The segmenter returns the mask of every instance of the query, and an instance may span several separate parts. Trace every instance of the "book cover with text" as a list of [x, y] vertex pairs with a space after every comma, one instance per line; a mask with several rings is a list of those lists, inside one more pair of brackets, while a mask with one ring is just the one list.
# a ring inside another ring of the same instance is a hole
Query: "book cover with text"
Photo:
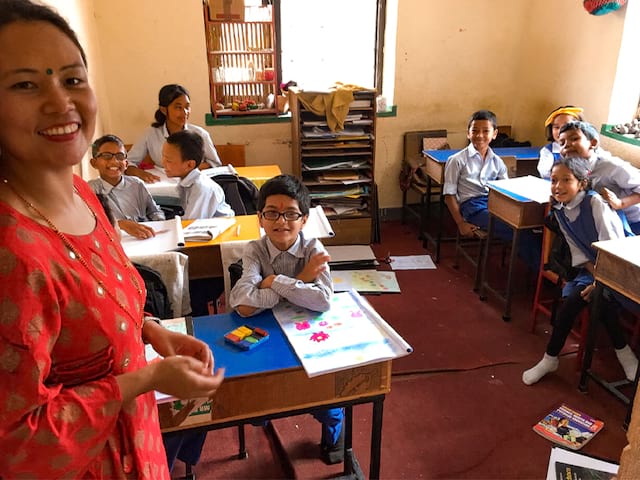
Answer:
[[595, 419], [584, 413], [571, 408], [564, 404], [551, 412], [533, 426], [533, 430], [537, 433], [551, 441], [573, 450], [579, 450], [587, 443], [603, 428], [604, 424], [601, 420]]

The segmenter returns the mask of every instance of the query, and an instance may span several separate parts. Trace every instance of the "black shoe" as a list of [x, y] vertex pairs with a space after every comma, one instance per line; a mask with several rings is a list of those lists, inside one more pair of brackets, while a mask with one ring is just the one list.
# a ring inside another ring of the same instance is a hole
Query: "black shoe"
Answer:
[[343, 424], [338, 439], [334, 445], [328, 445], [327, 439], [328, 435], [325, 435], [325, 430], [323, 425], [323, 431], [321, 443], [321, 458], [325, 464], [332, 465], [344, 462], [344, 426]]

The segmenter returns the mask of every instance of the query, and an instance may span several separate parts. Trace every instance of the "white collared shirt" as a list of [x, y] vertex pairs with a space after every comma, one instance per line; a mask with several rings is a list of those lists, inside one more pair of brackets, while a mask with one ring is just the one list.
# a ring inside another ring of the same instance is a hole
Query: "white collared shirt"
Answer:
[[119, 183], [114, 186], [100, 178], [94, 179], [88, 182], [91, 187], [96, 194], [103, 194], [107, 199], [113, 215], [116, 220], [130, 220], [138, 222], [153, 220], [165, 220], [165, 215], [155, 202], [146, 187], [143, 181], [136, 177], [123, 175]]
[[[137, 167], [145, 157], [147, 153], [158, 167], [162, 168], [162, 148], [169, 134], [165, 124], [159, 127], [148, 127], [141, 138], [134, 144], [128, 154], [128, 162]], [[220, 166], [221, 162], [210, 135], [204, 128], [190, 124], [186, 124], [184, 128], [198, 133], [202, 137], [204, 144], [204, 159], [211, 167]]]
[[235, 214], [233, 210], [225, 200], [225, 196], [222, 187], [213, 180], [197, 169], [194, 169], [178, 183], [178, 190], [180, 194], [181, 205], [184, 209], [184, 219], [210, 218], [224, 216], [234, 216]]
[[473, 144], [469, 144], [466, 148], [449, 157], [446, 164], [443, 191], [443, 195], [456, 195], [457, 202], [461, 204], [469, 199], [487, 195], [489, 181], [508, 178], [507, 168], [502, 159], [489, 148], [484, 160]]

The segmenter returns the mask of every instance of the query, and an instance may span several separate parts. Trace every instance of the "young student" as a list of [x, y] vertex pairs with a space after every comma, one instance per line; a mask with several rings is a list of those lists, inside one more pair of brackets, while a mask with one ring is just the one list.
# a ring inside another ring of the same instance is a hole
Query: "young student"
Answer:
[[133, 236], [142, 239], [155, 236], [155, 231], [151, 228], [138, 222], [146, 221], [165, 220], [165, 215], [153, 199], [142, 181], [135, 177], [124, 175], [127, 164], [127, 154], [124, 144], [120, 138], [114, 135], [104, 135], [96, 140], [92, 145], [92, 157], [90, 161], [91, 165], [98, 170], [100, 178], [92, 180], [88, 182], [95, 193], [104, 195], [114, 218], [121, 229]]
[[223, 189], [213, 180], [200, 172], [198, 168], [204, 157], [204, 142], [200, 135], [190, 130], [182, 130], [170, 135], [162, 148], [162, 163], [168, 177], [179, 177], [180, 181], [178, 185], [185, 219], [209, 218], [223, 216], [235, 216], [234, 212], [226, 202]]
[[[207, 344], [193, 337], [170, 331], [143, 316], [145, 297], [143, 280], [129, 261], [94, 192], [73, 172], [86, 153], [95, 130], [97, 102], [89, 81], [85, 52], [69, 24], [51, 8], [29, 0], [0, 0], [0, 218], [0, 246], [3, 256], [0, 290], [2, 317], [0, 324], [0, 451], [0, 475], [4, 478], [133, 478], [145, 480], [170, 478], [162, 442], [154, 390], [180, 398], [212, 398], [223, 380], [223, 370], [213, 373], [213, 355]], [[151, 364], [146, 363], [144, 343], [148, 343], [165, 358]]]
[[640, 234], [640, 171], [629, 163], [599, 148], [599, 136], [597, 130], [591, 124], [580, 121], [566, 123], [560, 130], [559, 141], [562, 148], [561, 152], [563, 156], [576, 156], [587, 160], [593, 189], [600, 193], [614, 210], [624, 212], [624, 220], [629, 223], [624, 225], [626, 230], [630, 230], [636, 235]]
[[134, 144], [129, 153], [129, 165], [127, 169], [127, 174], [136, 176], [148, 183], [152, 183], [161, 179], [157, 176], [138, 167], [148, 153], [156, 166], [162, 166], [162, 150], [165, 140], [171, 134], [183, 130], [192, 130], [202, 138], [204, 147], [204, 161], [199, 168], [203, 169], [221, 165], [221, 162], [209, 133], [201, 127], [187, 123], [191, 110], [189, 93], [182, 85], [170, 84], [162, 87], [159, 92], [159, 107], [155, 114], [155, 121], [145, 131], [142, 137]]
[[[243, 254], [243, 274], [230, 293], [229, 303], [243, 318], [276, 306], [282, 300], [316, 311], [327, 311], [330, 307], [330, 301], [333, 291], [332, 281], [327, 263], [330, 258], [320, 240], [305, 238], [302, 229], [308, 218], [310, 206], [310, 196], [306, 187], [298, 178], [288, 175], [279, 175], [266, 182], [260, 189], [258, 200], [258, 217], [265, 234], [263, 238], [248, 243]], [[322, 423], [321, 455], [326, 464], [334, 464], [343, 461], [344, 436], [342, 427], [343, 409], [331, 409], [315, 413], [314, 417]]]
[[[573, 267], [579, 267], [578, 273], [574, 279], [566, 283], [562, 291], [563, 301], [557, 312], [551, 336], [542, 360], [532, 368], [524, 372], [522, 378], [525, 385], [531, 385], [539, 381], [543, 376], [556, 370], [559, 363], [558, 356], [571, 330], [575, 318], [586, 305], [595, 286], [593, 274], [596, 250], [590, 245], [596, 241], [625, 237], [621, 219], [607, 204], [598, 193], [590, 189], [589, 176], [589, 166], [585, 160], [577, 157], [565, 157], [553, 166], [551, 172], [551, 193], [555, 202], [552, 206], [552, 213], [558, 221], [560, 229], [570, 248]], [[626, 341], [624, 333], [618, 319], [615, 301], [606, 297], [602, 300], [613, 303], [606, 310], [606, 318], [602, 319], [615, 348], [617, 357], [623, 368], [627, 379], [631, 381], [635, 378], [638, 360]]]
[[552, 111], [544, 122], [546, 137], [549, 143], [541, 148], [537, 168], [541, 178], [549, 179], [551, 168], [561, 157], [561, 148], [558, 142], [560, 129], [566, 123], [577, 120], [582, 121], [583, 108], [568, 105], [559, 107]]
[[[487, 181], [508, 178], [507, 167], [499, 156], [494, 153], [489, 144], [497, 135], [497, 118], [493, 112], [486, 110], [480, 110], [472, 114], [468, 124], [467, 137], [470, 143], [466, 148], [448, 158], [445, 168], [443, 192], [447, 206], [462, 236], [471, 236], [475, 230], [488, 228], [488, 192]], [[500, 238], [511, 239], [511, 231], [503, 222], [495, 222], [495, 232]]]

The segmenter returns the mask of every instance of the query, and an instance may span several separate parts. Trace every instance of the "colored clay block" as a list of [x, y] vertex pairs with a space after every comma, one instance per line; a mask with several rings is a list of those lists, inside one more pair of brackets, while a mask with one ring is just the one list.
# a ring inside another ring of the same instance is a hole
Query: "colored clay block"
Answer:
[[243, 349], [243, 350], [247, 350], [253, 347], [253, 344], [245, 340], [243, 340], [237, 343], [238, 348], [239, 347]]
[[254, 344], [252, 343], [257, 343], [259, 340], [253, 336], [248, 336], [244, 338], [244, 341], [248, 342]]
[[247, 326], [242, 326], [237, 328], [238, 331], [241, 332], [243, 338], [244, 337], [252, 334], [252, 329]]
[[268, 336], [268, 332], [258, 327], [255, 327], [254, 330], [254, 335], [257, 335], [261, 337], [266, 337]]
[[230, 332], [225, 335], [225, 339], [226, 339], [232, 342], [237, 342], [241, 340], [242, 339], [233, 333], [235, 332]]

